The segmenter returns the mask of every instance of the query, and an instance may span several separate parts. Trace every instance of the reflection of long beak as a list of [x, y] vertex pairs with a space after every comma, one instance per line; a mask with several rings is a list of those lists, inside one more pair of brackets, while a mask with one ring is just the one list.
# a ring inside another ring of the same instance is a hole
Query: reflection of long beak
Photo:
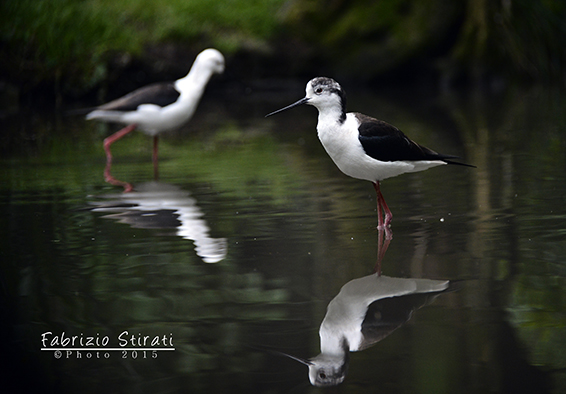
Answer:
[[265, 116], [265, 117], [269, 117], [270, 116], [294, 107], [307, 103], [309, 100], [308, 96], [290, 105], [283, 108], [270, 113]]
[[311, 361], [299, 358], [282, 352], [276, 352], [278, 353], [285, 356], [297, 361], [305, 365], [309, 366], [313, 364]]

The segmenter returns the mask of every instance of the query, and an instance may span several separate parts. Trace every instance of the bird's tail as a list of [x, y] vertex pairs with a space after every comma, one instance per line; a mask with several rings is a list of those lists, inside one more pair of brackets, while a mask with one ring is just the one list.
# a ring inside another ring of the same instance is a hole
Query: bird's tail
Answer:
[[121, 112], [115, 111], [96, 110], [87, 114], [86, 118], [87, 120], [96, 119], [100, 119], [107, 122], [120, 122], [123, 115]]
[[66, 116], [70, 116], [85, 115], [97, 109], [97, 107], [90, 107], [86, 108], [81, 108], [64, 111], [66, 112], [64, 113]]
[[[478, 168], [474, 165], [473, 165], [465, 163], [455, 161], [447, 159], [441, 159], [448, 164], [459, 165], [474, 168]], [[457, 157], [450, 157], [453, 158], [459, 158]]]

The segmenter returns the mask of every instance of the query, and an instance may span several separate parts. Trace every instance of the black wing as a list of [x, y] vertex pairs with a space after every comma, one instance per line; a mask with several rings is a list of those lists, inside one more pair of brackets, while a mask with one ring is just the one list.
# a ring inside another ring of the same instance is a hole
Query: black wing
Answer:
[[410, 320], [414, 311], [429, 304], [439, 295], [450, 290], [447, 289], [428, 293], [407, 294], [402, 296], [387, 298], [375, 301], [369, 305], [361, 328], [362, 334], [362, 339], [359, 350], [363, 350], [382, 340]]
[[122, 97], [100, 106], [96, 109], [105, 110], [128, 111], [135, 111], [139, 105], [146, 104], [155, 104], [164, 107], [175, 102], [181, 94], [177, 91], [173, 82], [167, 82], [165, 83], [156, 83], [138, 89]]
[[394, 126], [386, 122], [361, 114], [356, 113], [355, 116], [360, 120], [359, 133], [359, 139], [366, 154], [377, 160], [384, 161], [395, 161], [406, 160], [410, 161], [429, 160], [441, 160], [451, 164], [459, 164], [466, 165], [466, 164], [454, 162], [446, 159], [454, 159], [458, 156], [446, 155], [440, 154], [411, 140], [400, 130]]

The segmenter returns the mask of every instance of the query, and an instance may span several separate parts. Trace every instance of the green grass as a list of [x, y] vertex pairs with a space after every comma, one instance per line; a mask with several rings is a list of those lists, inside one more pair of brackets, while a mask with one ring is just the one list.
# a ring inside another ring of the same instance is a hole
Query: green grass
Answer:
[[280, 58], [294, 58], [302, 69], [311, 73], [308, 56], [296, 56], [295, 47], [325, 62], [330, 70], [357, 78], [368, 79], [403, 66], [425, 62], [430, 69], [446, 73], [447, 78], [457, 78], [459, 74], [479, 79], [494, 74], [504, 78], [521, 77], [543, 81], [562, 80], [566, 54], [563, 43], [566, 37], [566, 3], [548, 0], [531, 1], [519, 0], [509, 3], [466, 0], [462, 2], [393, 0], [369, 4], [362, 0], [344, 2], [268, 0], [0, 0], [0, 73], [19, 87], [32, 87], [45, 83], [60, 93], [83, 92], [99, 84], [109, 77], [109, 64], [123, 64], [116, 60], [140, 57], [149, 53], [146, 49], [164, 43], [171, 43], [196, 52], [210, 46], [215, 47], [227, 55], [245, 49], [258, 53], [276, 47]]
[[113, 54], [124, 53], [136, 56], [141, 54], [145, 46], [165, 42], [175, 42], [197, 47], [214, 46], [226, 53], [234, 52], [244, 46], [261, 47], [278, 29], [277, 12], [284, 0], [232, 0], [228, 1], [204, 0], [6, 0], [0, 3], [0, 43], [4, 45], [0, 68], [9, 71], [18, 79], [36, 79], [28, 81], [32, 84], [38, 81], [63, 78], [68, 84], [87, 88], [106, 78], [106, 67]]

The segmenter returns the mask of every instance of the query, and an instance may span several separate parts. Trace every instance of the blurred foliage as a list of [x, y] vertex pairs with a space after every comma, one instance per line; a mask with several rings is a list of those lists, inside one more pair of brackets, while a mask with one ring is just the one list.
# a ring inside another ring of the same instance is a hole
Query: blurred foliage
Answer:
[[[364, 79], [370, 79], [401, 69], [405, 78], [423, 73], [425, 77], [431, 73], [448, 82], [460, 78], [476, 80], [495, 75], [507, 78], [527, 78], [546, 81], [562, 78], [566, 56], [563, 44], [566, 38], [566, 3], [549, 0], [528, 1], [524, 0], [489, 1], [405, 0], [372, 1], [364, 0], [265, 0], [220, 2], [213, 0], [167, 0], [157, 2], [150, 0], [7, 0], [0, 3], [0, 70], [19, 85], [33, 87], [44, 81], [54, 83], [58, 91], [83, 91], [108, 78], [109, 64], [122, 69], [132, 58], [149, 57], [148, 63], [156, 63], [149, 48], [172, 44], [194, 54], [208, 46], [214, 46], [227, 54], [246, 52], [263, 59], [265, 68], [278, 73], [322, 71]], [[268, 59], [276, 59], [278, 67], [270, 68]]]
[[187, 1], [181, 0], [156, 1], [148, 0], [90, 0], [86, 1], [66, 0], [7, 0], [0, 3], [0, 42], [1, 46], [0, 69], [20, 85], [34, 86], [46, 80], [53, 80], [57, 83], [65, 83], [64, 90], [88, 89], [106, 78], [110, 61], [127, 62], [130, 56], [141, 56], [148, 46], [158, 43], [175, 43], [192, 44], [196, 53], [207, 46], [214, 46], [227, 54], [243, 47], [261, 47], [277, 28], [275, 12], [282, 0], [267, 0], [218, 2], [214, 0]]
[[469, 0], [467, 3], [466, 16], [460, 36], [452, 54], [470, 72], [477, 75], [485, 73], [491, 69], [503, 73], [513, 73], [528, 76], [536, 80], [546, 80], [559, 78], [563, 76], [566, 54], [563, 43], [566, 36], [566, 3], [550, 0], [539, 0], [535, 1], [521, 0], [495, 2], [485, 0], [477, 1]]
[[431, 51], [443, 44], [447, 37], [461, 22], [464, 3], [440, 0], [424, 1], [378, 1], [356, 0], [352, 1], [338, 0], [310, 0], [308, 1], [294, 1], [286, 15], [287, 22], [307, 41], [320, 46], [327, 60], [335, 59], [341, 72], [368, 78], [398, 66], [402, 63]]
[[365, 0], [310, 0], [306, 1], [295, 1], [287, 13], [287, 22], [308, 41], [321, 45], [328, 61], [334, 58], [342, 72], [361, 77], [374, 77], [385, 71], [390, 71], [409, 62], [414, 63], [416, 71], [424, 66], [435, 68], [446, 78], [469, 76], [476, 79], [494, 73], [507, 77], [528, 77], [538, 80], [545, 80], [562, 77], [566, 55], [562, 42], [566, 39], [566, 3], [546, 0], [531, 1], [523, 0], [512, 0], [497, 2], [484, 0], [452, 1], [439, 0], [425, 1], [415, 0], [411, 1], [397, 0], [376, 2]]

